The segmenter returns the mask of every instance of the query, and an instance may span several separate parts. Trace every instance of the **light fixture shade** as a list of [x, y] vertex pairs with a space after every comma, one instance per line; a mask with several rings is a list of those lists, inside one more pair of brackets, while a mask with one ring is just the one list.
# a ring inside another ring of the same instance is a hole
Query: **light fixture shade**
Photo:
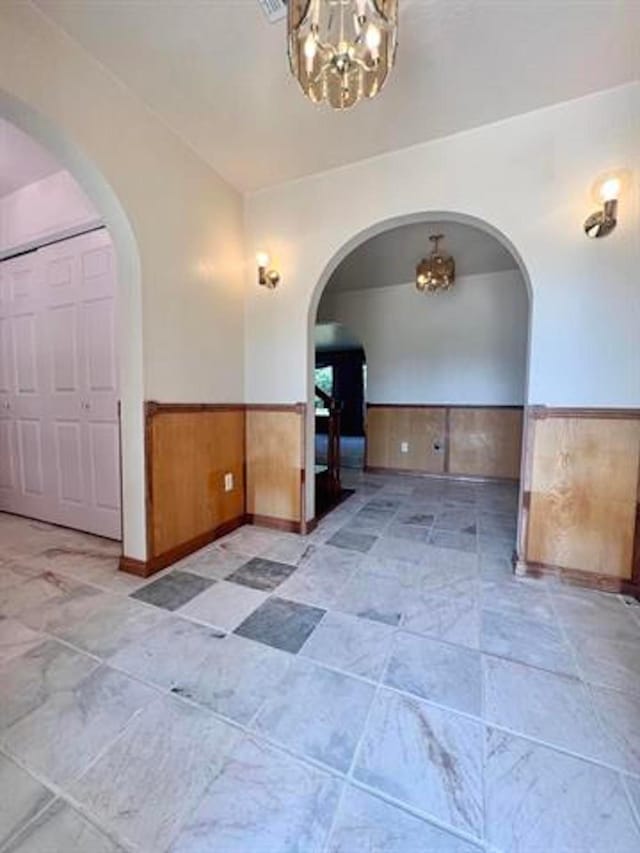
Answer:
[[316, 104], [325, 101], [334, 109], [347, 109], [364, 97], [372, 98], [380, 91], [394, 62], [397, 42], [397, 16], [398, 0], [288, 0], [288, 47], [290, 66], [304, 93]]
[[450, 256], [439, 253], [438, 248], [439, 241], [443, 239], [443, 235], [432, 235], [429, 239], [434, 243], [434, 247], [428, 258], [421, 259], [416, 268], [416, 287], [420, 292], [433, 293], [449, 290], [455, 282], [455, 260]]

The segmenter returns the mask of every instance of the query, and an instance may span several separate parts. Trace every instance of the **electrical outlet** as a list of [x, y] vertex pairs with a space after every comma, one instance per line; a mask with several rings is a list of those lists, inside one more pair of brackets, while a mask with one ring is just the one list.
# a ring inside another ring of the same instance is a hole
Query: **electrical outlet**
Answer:
[[234, 486], [234, 480], [233, 473], [226, 473], [224, 477], [224, 484], [225, 492], [229, 492], [233, 490]]
[[409, 451], [409, 446], [408, 442], [403, 441], [402, 443], [401, 441], [400, 449], [401, 453], [408, 453]]

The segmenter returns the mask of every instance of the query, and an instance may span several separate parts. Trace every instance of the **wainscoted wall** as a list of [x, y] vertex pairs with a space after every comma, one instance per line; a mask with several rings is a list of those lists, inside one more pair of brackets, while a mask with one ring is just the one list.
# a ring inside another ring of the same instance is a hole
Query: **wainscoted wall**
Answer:
[[246, 509], [248, 520], [294, 530], [300, 530], [304, 517], [304, 494], [305, 404], [298, 404], [291, 406], [270, 406], [266, 405], [246, 406]]
[[556, 572], [580, 584], [640, 593], [640, 410], [599, 410], [532, 407], [527, 410], [526, 448], [523, 481], [523, 503], [518, 546], [518, 571], [524, 573]]
[[[169, 565], [246, 522], [300, 531], [302, 527], [304, 477], [302, 464], [304, 443], [305, 404], [282, 406], [277, 405], [249, 406], [242, 404], [165, 404], [150, 402], [145, 405], [145, 430], [147, 537], [148, 558], [145, 562], [122, 557], [121, 570], [147, 576]], [[225, 474], [232, 474], [233, 486], [228, 492], [225, 488]]]
[[[411, 406], [370, 404], [367, 408], [367, 447], [366, 466], [371, 469], [386, 469], [433, 474], [518, 479], [520, 468], [522, 421], [522, 407], [448, 406]], [[402, 452], [402, 443], [408, 444], [407, 452]]]

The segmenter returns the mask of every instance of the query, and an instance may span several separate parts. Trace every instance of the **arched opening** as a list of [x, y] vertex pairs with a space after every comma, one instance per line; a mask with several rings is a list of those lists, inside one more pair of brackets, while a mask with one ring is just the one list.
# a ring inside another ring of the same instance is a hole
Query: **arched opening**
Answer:
[[[68, 187], [77, 185], [93, 207], [94, 215], [87, 238], [113, 247], [117, 277], [115, 308], [116, 365], [119, 420], [115, 427], [119, 435], [119, 481], [122, 524], [121, 535], [124, 551], [129, 556], [141, 559], [146, 558], [144, 488], [143, 369], [140, 264], [135, 237], [127, 216], [116, 196], [100, 171], [73, 143], [60, 129], [25, 103], [4, 92], [0, 92], [0, 119], [10, 123], [44, 149], [60, 167], [61, 175], [67, 175]], [[113, 436], [94, 428], [92, 439], [95, 446], [102, 440], [108, 443], [113, 441]], [[58, 229], [56, 237], [74, 236], [74, 227]], [[22, 249], [33, 250], [38, 244], [38, 238], [25, 241]], [[73, 427], [69, 425], [66, 438], [72, 437]], [[112, 463], [108, 461], [109, 474], [113, 476]], [[94, 475], [94, 481], [102, 475], [98, 469]], [[91, 400], [83, 399], [84, 405], [91, 405]], [[101, 324], [95, 314], [92, 319]], [[82, 335], [89, 331], [83, 327]]]
[[[410, 474], [519, 481], [524, 404], [528, 398], [529, 335], [532, 293], [528, 273], [518, 253], [506, 237], [489, 224], [461, 213], [438, 211], [399, 217], [378, 223], [350, 239], [328, 263], [314, 291], [309, 311], [309, 341], [318, 316], [346, 325], [362, 340], [368, 355], [369, 429], [379, 414], [370, 407], [433, 410], [439, 419], [428, 441], [429, 461], [424, 458], [426, 444], [418, 445], [414, 456], [409, 438], [397, 432], [393, 437], [376, 435], [376, 441], [398, 443], [380, 466], [380, 452], [372, 453], [373, 444], [368, 442], [367, 467], [403, 470]], [[414, 285], [416, 263], [428, 253], [428, 236], [434, 229], [445, 234], [445, 248], [458, 260], [458, 281], [449, 293], [426, 296], [417, 292]], [[482, 430], [491, 428], [490, 419], [504, 423], [488, 441], [487, 453], [501, 452], [503, 442], [509, 442], [510, 463], [472, 460], [467, 469], [462, 458], [465, 440], [467, 454], [486, 439]], [[451, 453], [451, 429], [462, 429], [465, 416], [468, 420], [466, 438], [458, 445], [455, 460]], [[308, 422], [307, 467], [314, 447], [315, 423]], [[307, 506], [314, 507], [313, 480], [307, 478]], [[512, 445], [516, 428], [517, 449]], [[310, 365], [316, 364], [310, 352]]]

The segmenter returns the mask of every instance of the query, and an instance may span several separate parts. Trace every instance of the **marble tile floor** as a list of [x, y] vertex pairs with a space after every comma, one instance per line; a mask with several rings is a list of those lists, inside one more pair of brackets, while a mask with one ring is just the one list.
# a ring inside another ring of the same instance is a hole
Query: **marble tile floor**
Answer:
[[553, 580], [516, 579], [509, 568], [515, 533], [516, 488], [505, 484], [479, 484], [345, 472], [355, 493], [305, 537], [246, 526], [148, 580], [117, 573], [118, 544], [0, 513], [0, 850], [30, 853], [114, 853], [118, 851], [248, 853], [424, 853], [554, 853], [638, 853], [640, 842], [640, 606], [634, 599], [570, 587]]

